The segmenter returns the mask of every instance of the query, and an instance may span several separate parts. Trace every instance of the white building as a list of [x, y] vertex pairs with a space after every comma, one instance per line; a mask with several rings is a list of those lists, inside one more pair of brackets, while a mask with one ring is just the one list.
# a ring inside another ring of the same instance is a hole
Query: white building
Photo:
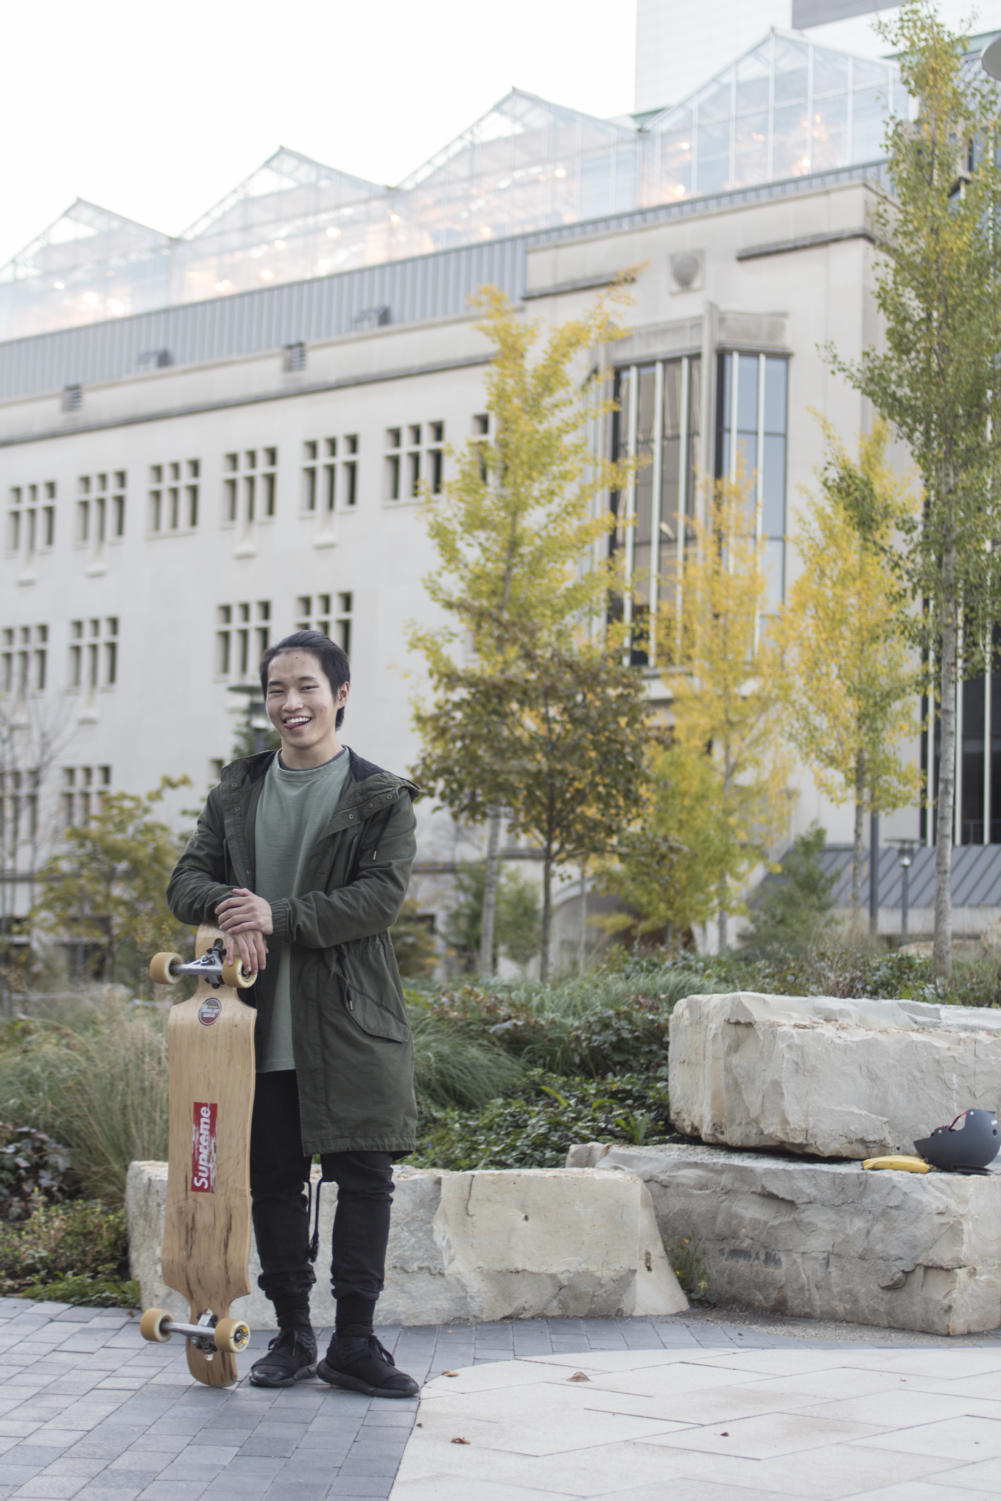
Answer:
[[[0, 345], [0, 471], [6, 526], [0, 569], [0, 709], [6, 909], [16, 917], [29, 903], [31, 862], [60, 825], [84, 818], [107, 788], [147, 792], [165, 772], [193, 779], [183, 807], [207, 791], [245, 722], [261, 649], [298, 626], [325, 629], [350, 649], [354, 684], [345, 738], [368, 757], [401, 772], [415, 760], [406, 622], [429, 615], [421, 579], [433, 563], [414, 494], [420, 480], [437, 484], [448, 467], [443, 451], [481, 430], [486, 342], [474, 331], [467, 298], [482, 283], [497, 283], [532, 314], [563, 321], [623, 268], [641, 263], [630, 337], [614, 351], [623, 417], [603, 439], [658, 453], [629, 496], [636, 576], [656, 605], [658, 562], [668, 577], [695, 500], [694, 470], [722, 472], [742, 446], [760, 484], [762, 523], [777, 593], [784, 587], [791, 516], [823, 453], [814, 407], [848, 437], [868, 427], [871, 413], [817, 354], [828, 339], [850, 360], [879, 336], [870, 295], [873, 248], [868, 216], [884, 175], [872, 152], [889, 99], [901, 102], [895, 69], [771, 33], [747, 58], [638, 133], [515, 92], [397, 190], [378, 190], [283, 151], [178, 243], [79, 203], [0, 274], [0, 299], [12, 336]], [[426, 911], [438, 908], [459, 835], [423, 809], [416, 899]], [[790, 834], [819, 817], [833, 839], [849, 839], [848, 813], [826, 807], [805, 775], [790, 802]], [[1000, 826], [982, 751], [978, 841]], [[885, 831], [916, 839], [923, 831], [913, 809]], [[738, 122], [754, 96], [762, 129], [743, 135]]]
[[[878, 21], [892, 21], [900, 11], [900, 3], [887, 4], [874, 0], [704, 0], [696, 7], [684, 0], [637, 0], [635, 108], [638, 112], [659, 110], [684, 98], [703, 82], [761, 39], [770, 28], [801, 33], [805, 40], [872, 59], [887, 55], [889, 47], [873, 28]], [[937, 0], [936, 10], [942, 21], [955, 31], [987, 32], [1001, 28], [1001, 0]]]

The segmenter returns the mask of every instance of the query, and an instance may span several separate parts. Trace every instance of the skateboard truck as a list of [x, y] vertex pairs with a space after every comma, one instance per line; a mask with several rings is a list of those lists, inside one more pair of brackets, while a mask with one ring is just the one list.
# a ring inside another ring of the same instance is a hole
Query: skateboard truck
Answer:
[[166, 1342], [176, 1333], [185, 1335], [199, 1351], [211, 1355], [221, 1350], [239, 1354], [248, 1346], [251, 1332], [245, 1321], [229, 1318], [219, 1319], [209, 1312], [202, 1313], [195, 1325], [177, 1320], [166, 1309], [152, 1308], [144, 1313], [140, 1321], [140, 1331], [143, 1338], [152, 1342]]
[[179, 954], [163, 952], [156, 954], [150, 963], [150, 975], [155, 983], [173, 985], [186, 975], [192, 975], [205, 982], [213, 989], [229, 986], [235, 989], [246, 989], [254, 983], [255, 977], [246, 973], [240, 960], [227, 963], [224, 958], [225, 948], [223, 939], [219, 938], [197, 958], [191, 961], [184, 961]]

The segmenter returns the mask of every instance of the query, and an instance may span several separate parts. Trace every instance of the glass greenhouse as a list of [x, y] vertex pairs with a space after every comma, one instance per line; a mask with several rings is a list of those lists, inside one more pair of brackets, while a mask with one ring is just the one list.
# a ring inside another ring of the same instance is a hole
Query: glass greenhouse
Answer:
[[79, 200], [0, 271], [0, 339], [4, 340], [333, 273], [450, 248], [867, 161], [880, 157], [886, 116], [907, 109], [895, 63], [858, 58], [774, 30], [766, 39], [685, 100], [659, 114], [621, 121], [602, 120], [515, 90], [394, 188], [378, 185], [283, 148], [176, 239]]

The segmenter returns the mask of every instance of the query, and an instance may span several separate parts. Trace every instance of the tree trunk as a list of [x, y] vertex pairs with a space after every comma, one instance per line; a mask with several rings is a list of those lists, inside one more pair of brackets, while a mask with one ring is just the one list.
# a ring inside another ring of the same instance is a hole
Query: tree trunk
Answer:
[[933, 972], [936, 978], [950, 978], [952, 970], [951, 860], [954, 835], [956, 740], [956, 705], [958, 666], [958, 629], [955, 578], [955, 544], [950, 540], [944, 549], [942, 563], [943, 591], [940, 679], [940, 754], [936, 814], [935, 891]]
[[588, 908], [587, 897], [587, 884], [586, 861], [582, 861], [580, 867], [580, 929], [578, 949], [578, 972], [583, 974], [586, 968], [587, 956], [587, 946], [586, 942], [587, 930], [587, 912]]
[[[863, 754], [860, 750], [856, 759], [854, 797], [854, 820], [851, 874], [851, 926], [853, 933], [861, 930], [861, 885], [864, 856], [863, 836], [864, 824], [864, 791], [865, 787]], [[874, 858], [875, 852], [871, 852], [870, 858]]]
[[552, 862], [547, 852], [543, 861], [543, 896], [541, 934], [540, 965], [539, 973], [540, 981], [544, 983], [548, 980], [550, 972], [550, 954], [552, 907]]
[[500, 870], [500, 850], [501, 816], [499, 810], [493, 809], [490, 814], [488, 824], [488, 836], [481, 917], [481, 934], [478, 967], [480, 975], [492, 976], [495, 968], [494, 957], [494, 941], [496, 909]]

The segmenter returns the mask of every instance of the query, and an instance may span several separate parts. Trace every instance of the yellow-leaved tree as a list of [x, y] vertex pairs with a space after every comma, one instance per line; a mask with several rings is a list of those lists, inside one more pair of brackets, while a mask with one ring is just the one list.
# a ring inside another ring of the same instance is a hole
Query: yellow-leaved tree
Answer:
[[673, 695], [674, 739], [686, 754], [705, 753], [713, 770], [713, 795], [705, 809], [705, 832], [698, 844], [713, 868], [719, 948], [728, 947], [728, 916], [743, 909], [742, 888], [755, 865], [766, 859], [769, 847], [783, 833], [788, 820], [787, 761], [779, 735], [779, 658], [772, 642], [773, 622], [765, 615], [768, 592], [763, 544], [757, 535], [756, 516], [747, 477], [739, 470], [734, 480], [718, 480], [711, 488], [704, 521], [695, 523], [696, 543], [683, 568], [680, 629], [665, 621], [664, 637], [675, 642], [667, 682]]
[[[541, 974], [548, 974], [554, 868], [602, 853], [632, 814], [643, 779], [647, 705], [642, 679], [624, 661], [621, 632], [605, 626], [608, 597], [615, 581], [606, 541], [615, 523], [606, 497], [627, 483], [633, 462], [612, 463], [595, 455], [593, 433], [612, 407], [600, 369], [605, 345], [622, 334], [613, 311], [624, 295], [618, 286], [581, 316], [549, 329], [519, 315], [500, 291], [484, 287], [475, 301], [493, 354], [485, 379], [489, 431], [468, 442], [440, 495], [426, 495], [425, 517], [437, 564], [424, 583], [441, 616], [432, 627], [412, 627], [409, 643], [423, 655], [429, 681], [413, 715], [422, 743], [416, 776], [458, 820], [497, 827], [501, 810], [510, 831], [533, 840], [543, 860]], [[493, 945], [484, 899], [482, 968], [490, 969]], [[488, 859], [486, 889], [496, 888], [496, 866]]]
[[857, 459], [849, 454], [828, 423], [822, 422], [829, 451], [819, 475], [819, 494], [800, 520], [795, 540], [803, 568], [789, 590], [787, 611], [776, 632], [785, 667], [780, 682], [787, 733], [800, 755], [810, 765], [821, 790], [837, 803], [854, 802], [851, 902], [856, 915], [861, 905], [864, 818], [867, 813], [891, 811], [917, 799], [922, 784], [918, 766], [901, 759], [901, 743], [917, 734], [918, 660], [908, 641], [908, 620], [892, 558], [897, 530], [915, 517], [916, 501], [887, 462], [888, 425], [878, 420], [871, 433], [860, 435]]

